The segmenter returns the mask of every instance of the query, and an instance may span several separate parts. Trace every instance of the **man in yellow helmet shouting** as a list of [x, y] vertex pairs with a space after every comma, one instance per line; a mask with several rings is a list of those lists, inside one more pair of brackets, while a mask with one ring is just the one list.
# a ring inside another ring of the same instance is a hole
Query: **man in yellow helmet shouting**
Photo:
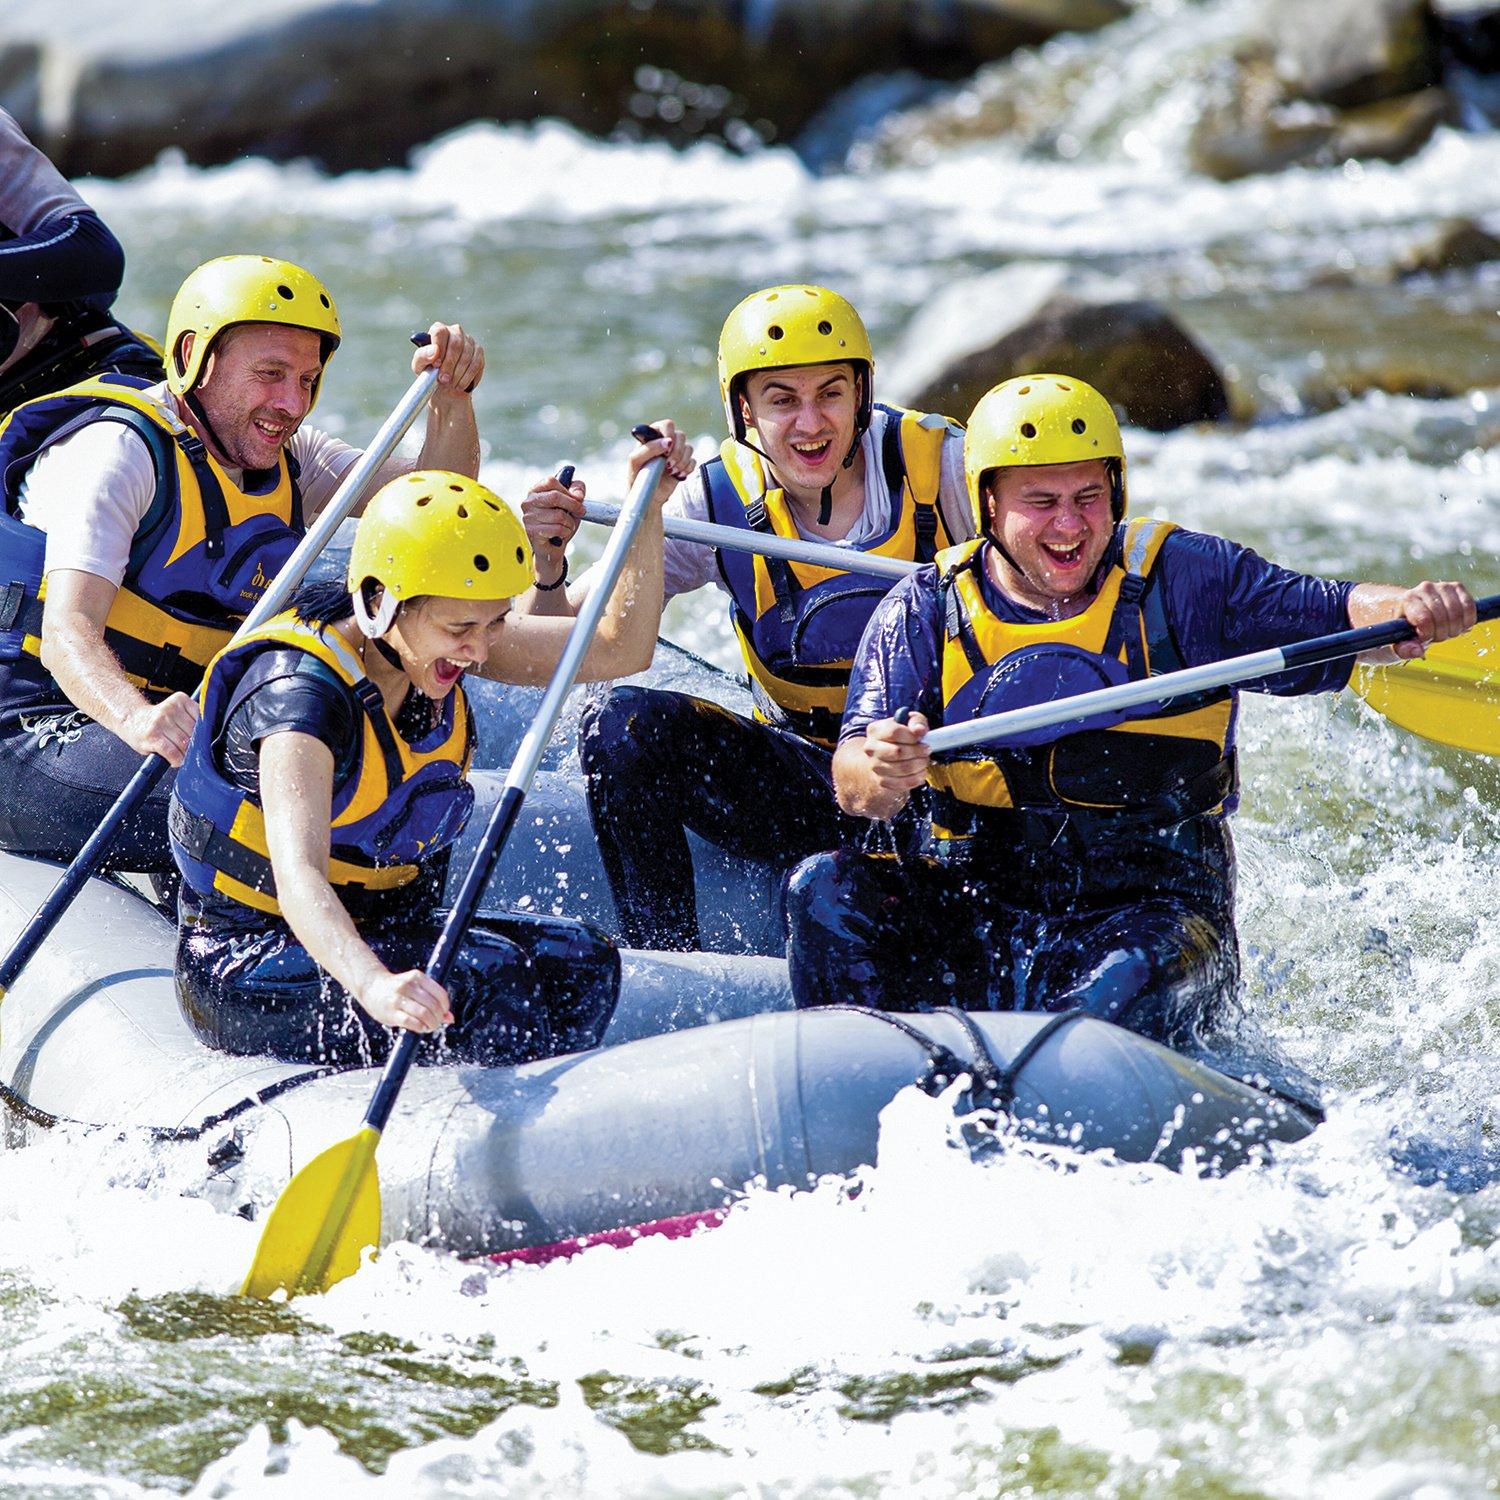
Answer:
[[[999, 384], [974, 409], [966, 435], [966, 479], [980, 535], [898, 584], [875, 613], [859, 649], [833, 771], [840, 804], [848, 814], [879, 821], [899, 815], [920, 788], [931, 824], [923, 855], [902, 860], [849, 850], [810, 858], [789, 880], [790, 958], [799, 1005], [851, 1002], [887, 1008], [1083, 1009], [1165, 1041], [1178, 1041], [1213, 1023], [1233, 999], [1239, 964], [1233, 917], [1234, 856], [1227, 821], [1237, 802], [1235, 689], [1223, 689], [937, 756], [923, 743], [928, 729], [1404, 615], [1420, 639], [1395, 649], [1408, 656], [1475, 623], [1474, 600], [1460, 583], [1423, 583], [1412, 589], [1329, 581], [1280, 569], [1235, 543], [1150, 520], [1128, 520], [1124, 452], [1116, 417], [1100, 393], [1070, 376], [1033, 375]], [[1253, 686], [1282, 696], [1341, 689], [1352, 669], [1346, 660], [1287, 672]]]
[[[753, 722], [693, 696], [630, 686], [615, 687], [585, 710], [579, 742], [592, 815], [624, 938], [635, 946], [687, 950], [700, 946], [688, 830], [738, 855], [788, 868], [809, 853], [835, 847], [854, 825], [840, 816], [831, 791], [830, 762], [854, 652], [867, 620], [889, 585], [877, 578], [672, 539], [666, 542], [666, 598], [715, 582], [727, 595], [756, 703]], [[730, 312], [719, 340], [720, 389], [731, 437], [672, 500], [667, 513], [731, 527], [828, 542], [887, 557], [923, 561], [970, 532], [963, 490], [961, 431], [946, 419], [878, 404], [873, 397], [874, 356], [860, 315], [841, 295], [819, 286], [790, 284], [755, 292]], [[590, 583], [586, 573], [564, 594], [566, 543], [582, 514], [583, 486], [547, 481], [533, 488], [522, 508], [536, 554], [538, 584], [526, 607], [539, 612], [575, 612]]]
[[[166, 382], [106, 374], [23, 404], [0, 429], [0, 764], [7, 782], [0, 804], [0, 848], [58, 859], [72, 858], [147, 753], [180, 765], [197, 715], [192, 695], [207, 664], [258, 600], [359, 451], [303, 424], [342, 332], [332, 297], [318, 279], [297, 265], [263, 256], [236, 255], [207, 262], [185, 280], [168, 315]], [[483, 351], [459, 326], [437, 324], [411, 364], [441, 369], [418, 466], [477, 474], [479, 455], [471, 393], [483, 370]], [[109, 861], [115, 868], [153, 873], [171, 869], [166, 840], [169, 779], [121, 833]], [[394, 477], [412, 465], [392, 460], [381, 477]]]

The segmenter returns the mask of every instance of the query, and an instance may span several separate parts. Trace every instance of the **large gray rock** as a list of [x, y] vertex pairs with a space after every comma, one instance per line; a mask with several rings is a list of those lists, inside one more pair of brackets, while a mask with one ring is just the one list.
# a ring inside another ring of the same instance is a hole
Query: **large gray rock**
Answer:
[[1066, 267], [1020, 265], [954, 283], [915, 317], [881, 386], [919, 409], [942, 411], [963, 420], [990, 386], [1017, 375], [1046, 371], [1074, 374], [1099, 388], [1128, 422], [1158, 431], [1229, 416], [1228, 394], [1218, 368], [1192, 337], [1162, 306], [1117, 287], [1072, 288]]
[[728, 127], [790, 136], [841, 88], [866, 75], [904, 67], [951, 77], [1068, 27], [1101, 25], [1124, 13], [1124, 0], [643, 0], [219, 0], [195, 5], [179, 0], [6, 0], [0, 11], [0, 100], [68, 172], [118, 173], [144, 165], [169, 146], [204, 164], [254, 152], [278, 158], [308, 156], [332, 168], [371, 167], [402, 160], [410, 147], [469, 119], [558, 117], [595, 132], [625, 122], [645, 132], [680, 139]]
[[1402, 160], [1421, 149], [1439, 125], [1454, 118], [1455, 104], [1446, 88], [1430, 88], [1348, 109], [1286, 97], [1284, 85], [1276, 76], [1266, 55], [1242, 57], [1219, 78], [1189, 137], [1189, 165], [1222, 181], [1277, 170], [1293, 165], [1330, 166], [1351, 159]]
[[1289, 95], [1348, 108], [1429, 87], [1439, 81], [1439, 58], [1428, 0], [1264, 0], [1263, 25], [1278, 77]]
[[1398, 277], [1410, 277], [1466, 269], [1500, 260], [1500, 239], [1472, 220], [1457, 218], [1443, 221], [1408, 247], [1398, 260], [1395, 270]]

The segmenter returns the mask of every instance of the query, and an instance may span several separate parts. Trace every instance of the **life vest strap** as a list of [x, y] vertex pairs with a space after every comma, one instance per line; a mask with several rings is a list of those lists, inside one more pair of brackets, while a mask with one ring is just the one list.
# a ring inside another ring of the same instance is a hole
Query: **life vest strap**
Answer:
[[972, 673], [977, 674], [987, 671], [991, 665], [985, 656], [973, 628], [969, 613], [958, 586], [958, 578], [964, 567], [974, 569], [977, 575], [979, 553], [976, 549], [961, 567], [940, 573], [940, 587], [943, 603], [945, 632], [948, 637], [959, 642]]

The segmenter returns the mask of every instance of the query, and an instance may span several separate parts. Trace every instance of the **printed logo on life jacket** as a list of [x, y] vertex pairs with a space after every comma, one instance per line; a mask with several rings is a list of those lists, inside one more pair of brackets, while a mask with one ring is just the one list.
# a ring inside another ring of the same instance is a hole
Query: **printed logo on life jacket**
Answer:
[[270, 584], [271, 580], [265, 573], [261, 564], [257, 562], [254, 574], [248, 584], [240, 592], [240, 597], [252, 604], [257, 603]]

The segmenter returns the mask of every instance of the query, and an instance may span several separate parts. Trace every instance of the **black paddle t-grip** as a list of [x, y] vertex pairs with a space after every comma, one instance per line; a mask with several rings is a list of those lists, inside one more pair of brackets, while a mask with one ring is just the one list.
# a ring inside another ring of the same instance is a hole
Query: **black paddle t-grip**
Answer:
[[[571, 464], [566, 464], [558, 472], [556, 478], [565, 490], [570, 487], [576, 472], [575, 466]], [[559, 536], [553, 536], [548, 538], [549, 545], [555, 547], [563, 545], [563, 539]]]
[[642, 443], [661, 440], [664, 435], [648, 424], [639, 424], [631, 427], [631, 434], [637, 441]]

